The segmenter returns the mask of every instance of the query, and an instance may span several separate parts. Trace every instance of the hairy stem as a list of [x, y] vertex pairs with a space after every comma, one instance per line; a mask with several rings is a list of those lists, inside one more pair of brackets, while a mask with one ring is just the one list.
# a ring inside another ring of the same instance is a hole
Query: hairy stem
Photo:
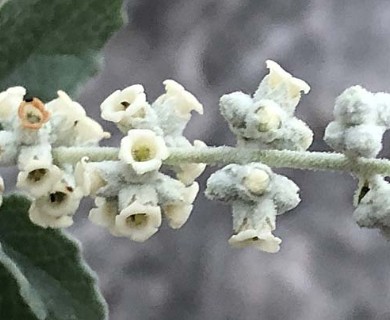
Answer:
[[[170, 155], [164, 162], [165, 164], [172, 165], [187, 163], [206, 163], [209, 165], [226, 165], [232, 163], [242, 164], [253, 162], [261, 162], [273, 168], [290, 168], [308, 170], [345, 171], [368, 176], [373, 174], [390, 175], [390, 161], [386, 159], [349, 158], [344, 155], [339, 153], [319, 152], [311, 152], [307, 151], [303, 152], [284, 150], [255, 150], [221, 146], [222, 147], [194, 148], [170, 148]], [[57, 163], [75, 163], [83, 157], [86, 156], [92, 161], [118, 160], [118, 148], [102, 147], [79, 148], [75, 147], [70, 148], [62, 147], [53, 150], [53, 157]]]

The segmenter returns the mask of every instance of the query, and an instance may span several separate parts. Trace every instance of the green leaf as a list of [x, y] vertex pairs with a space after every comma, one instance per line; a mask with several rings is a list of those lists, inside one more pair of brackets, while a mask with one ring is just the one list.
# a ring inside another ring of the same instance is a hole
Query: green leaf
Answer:
[[50, 320], [95, 320], [106, 319], [106, 305], [96, 285], [96, 278], [81, 257], [78, 243], [58, 230], [44, 229], [34, 225], [29, 221], [28, 214], [30, 203], [25, 197], [15, 195], [4, 199], [4, 203], [0, 209], [0, 319], [15, 320], [45, 319]]
[[73, 95], [80, 85], [99, 70], [102, 60], [99, 52], [113, 32], [123, 24], [122, 8], [122, 0], [12, 0], [0, 1], [0, 91], [12, 86], [21, 85], [27, 88], [30, 96], [36, 96], [45, 101], [54, 98], [57, 90], [61, 89]]

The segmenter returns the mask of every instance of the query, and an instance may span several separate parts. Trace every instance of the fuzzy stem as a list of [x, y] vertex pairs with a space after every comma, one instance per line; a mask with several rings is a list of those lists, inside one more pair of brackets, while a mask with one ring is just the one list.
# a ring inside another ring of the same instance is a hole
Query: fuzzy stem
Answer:
[[[339, 153], [319, 152], [303, 152], [284, 150], [255, 150], [221, 146], [223, 147], [193, 148], [170, 148], [170, 157], [164, 161], [165, 164], [174, 165], [185, 163], [206, 163], [209, 165], [226, 165], [232, 163], [243, 164], [253, 162], [260, 162], [274, 168], [288, 168], [313, 170], [345, 171], [368, 176], [373, 174], [390, 175], [390, 161], [386, 159], [377, 159], [359, 158], [353, 159]], [[53, 150], [53, 157], [57, 163], [62, 163], [66, 162], [75, 163], [86, 155], [92, 161], [118, 160], [118, 148], [106, 147], [91, 147], [87, 148], [83, 147], [73, 147], [71, 148], [61, 147]]]

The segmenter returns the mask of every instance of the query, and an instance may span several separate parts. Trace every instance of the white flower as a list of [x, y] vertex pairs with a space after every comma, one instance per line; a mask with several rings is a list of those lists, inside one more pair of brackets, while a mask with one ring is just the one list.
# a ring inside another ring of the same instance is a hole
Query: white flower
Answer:
[[63, 174], [61, 170], [56, 166], [49, 163], [45, 161], [37, 160], [31, 160], [18, 175], [16, 187], [20, 189], [28, 192], [35, 197], [39, 197], [44, 195], [51, 191], [54, 185], [62, 178]]
[[269, 229], [261, 230], [257, 230], [251, 229], [242, 231], [237, 234], [232, 236], [229, 240], [229, 244], [234, 247], [241, 248], [248, 246], [253, 246], [258, 249], [265, 252], [272, 253], [277, 253], [280, 249], [280, 243], [282, 242], [280, 238], [274, 236]]
[[251, 169], [248, 175], [244, 178], [243, 183], [243, 184], [250, 192], [254, 194], [259, 195], [263, 194], [267, 189], [270, 183], [270, 178], [268, 174], [264, 170], [258, 169]]
[[75, 122], [86, 116], [86, 113], [83, 107], [78, 103], [74, 101], [63, 91], [57, 91], [58, 98], [53, 100], [46, 104], [47, 109], [52, 113], [52, 120], [56, 122], [56, 131], [65, 131], [70, 129], [74, 127]]
[[5, 121], [9, 121], [13, 117], [17, 115], [18, 109], [23, 100], [26, 93], [26, 88], [18, 86], [20, 87], [12, 87], [7, 89], [6, 91], [0, 92], [0, 122]]
[[89, 157], [84, 157], [76, 164], [74, 173], [76, 184], [80, 189], [84, 196], [89, 196], [87, 195], [95, 196], [97, 191], [101, 188], [105, 186], [107, 183], [99, 173], [99, 170], [92, 164], [87, 162]]
[[143, 174], [150, 171], [157, 170], [162, 166], [162, 160], [166, 159], [169, 155], [168, 150], [162, 137], [157, 136], [153, 131], [142, 129], [135, 129], [129, 131], [127, 136], [122, 139], [119, 154], [119, 159], [126, 163], [130, 164], [137, 174]]
[[248, 246], [253, 246], [259, 250], [271, 253], [279, 252], [281, 239], [274, 236], [272, 232], [275, 228], [276, 212], [272, 201], [266, 200], [257, 206], [257, 208], [247, 204], [238, 202], [233, 205], [233, 224], [235, 233], [229, 240], [229, 244], [235, 247], [242, 248]]
[[269, 70], [269, 74], [264, 77], [254, 95], [253, 98], [255, 102], [264, 99], [272, 100], [280, 105], [280, 106], [289, 116], [293, 116], [295, 109], [301, 98], [301, 93], [308, 93], [311, 87], [304, 81], [294, 77], [289, 73], [282, 69], [276, 62], [267, 59], [266, 64]]
[[193, 182], [190, 186], [186, 187], [183, 193], [183, 198], [185, 202], [192, 204], [196, 198], [197, 195], [199, 191], [199, 185], [197, 182]]
[[107, 138], [111, 136], [109, 132], [105, 132], [100, 124], [91, 118], [89, 117], [83, 117], [75, 123], [72, 131], [73, 135], [73, 145], [79, 146], [83, 146], [87, 145], [96, 144], [101, 140]]
[[167, 79], [163, 83], [165, 86], [166, 93], [162, 95], [155, 101], [154, 105], [169, 104], [174, 108], [178, 115], [184, 118], [188, 118], [191, 111], [194, 110], [200, 114], [203, 114], [203, 108], [202, 104], [198, 101], [196, 97], [191, 94], [190, 92], [186, 91], [184, 87], [175, 81]]
[[66, 215], [61, 216], [57, 217], [50, 215], [41, 210], [41, 208], [39, 204], [38, 207], [35, 201], [33, 201], [30, 207], [29, 212], [29, 217], [31, 221], [35, 224], [44, 228], [66, 228], [72, 225], [73, 224], [73, 220], [72, 216]]
[[184, 189], [183, 194], [183, 201], [174, 202], [163, 205], [164, 214], [168, 221], [170, 227], [174, 229], [181, 228], [185, 224], [189, 217], [192, 211], [193, 207], [192, 203], [193, 203], [198, 193], [199, 189], [199, 185], [196, 181], [192, 185]]
[[142, 112], [141, 109], [145, 106], [146, 102], [146, 97], [143, 86], [138, 84], [126, 88], [123, 90], [118, 90], [113, 93], [105, 99], [101, 106], [101, 115], [103, 119], [117, 123], [125, 119], [126, 117], [131, 116], [137, 113]]
[[193, 207], [193, 205], [187, 204], [184, 201], [183, 203], [171, 204], [164, 206], [163, 209], [164, 214], [168, 220], [169, 226], [174, 229], [176, 229], [180, 228], [185, 224], [189, 217], [192, 211]]
[[118, 211], [118, 200], [115, 198], [108, 198], [96, 197], [95, 202], [96, 208], [91, 209], [88, 217], [91, 222], [99, 226], [105, 227], [109, 230], [112, 235], [117, 236], [121, 236], [116, 229], [115, 224], [115, 218], [119, 212]]
[[86, 116], [86, 113], [83, 107], [78, 103], [74, 101], [63, 91], [58, 91], [58, 98], [48, 103], [47, 107], [53, 114], [51, 121], [55, 130], [52, 133], [52, 140], [56, 145], [69, 146], [79, 146], [94, 145], [104, 138], [109, 138], [110, 134], [104, 131], [100, 124], [91, 118]]
[[[177, 174], [177, 178], [186, 185], [189, 185], [193, 183], [195, 179], [199, 177], [202, 174], [206, 167], [206, 164], [200, 163], [187, 163], [189, 164], [184, 164], [179, 166], [180, 170]], [[208, 146], [203, 142], [204, 141], [199, 140], [195, 140], [194, 143], [194, 147], [197, 148], [204, 148]]]
[[72, 215], [75, 213], [79, 205], [82, 195], [81, 191], [77, 188], [70, 186], [67, 182], [63, 181], [59, 181], [53, 188], [50, 193], [35, 200], [35, 205], [37, 208], [37, 210], [41, 210], [41, 213], [48, 216], [57, 217]]
[[143, 242], [148, 239], [157, 232], [161, 224], [161, 210], [159, 206], [150, 205], [146, 205], [137, 201], [135, 201], [127, 207], [122, 210], [119, 215], [116, 216], [115, 221], [115, 228], [118, 233], [131, 239], [138, 242]]
[[88, 217], [91, 222], [97, 225], [107, 227], [113, 227], [115, 224], [115, 218], [118, 213], [118, 204], [117, 199], [112, 198], [108, 198], [98, 197], [95, 200], [95, 205], [98, 207], [91, 209]]
[[277, 88], [280, 84], [286, 84], [289, 92], [289, 97], [292, 99], [299, 97], [302, 92], [306, 94], [310, 91], [310, 86], [304, 81], [300, 79], [294, 77], [289, 73], [284, 70], [280, 65], [275, 62], [271, 60], [267, 60], [266, 65], [269, 70], [269, 75], [267, 76], [268, 82], [268, 86], [273, 89]]

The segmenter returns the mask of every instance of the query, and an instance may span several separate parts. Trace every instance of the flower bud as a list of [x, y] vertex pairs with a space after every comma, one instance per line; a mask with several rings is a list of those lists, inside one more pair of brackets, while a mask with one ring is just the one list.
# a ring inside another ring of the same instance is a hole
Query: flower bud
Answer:
[[151, 205], [146, 205], [136, 200], [131, 204], [127, 207], [122, 210], [119, 215], [116, 216], [115, 221], [115, 229], [120, 235], [125, 236], [135, 241], [140, 242], [144, 242], [157, 232], [161, 224], [161, 210], [159, 206]]
[[261, 132], [265, 132], [277, 129], [280, 127], [281, 123], [281, 119], [279, 115], [271, 105], [275, 102], [263, 100], [259, 107], [259, 108], [256, 112], [256, 116], [258, 119], [258, 130]]
[[243, 184], [250, 192], [254, 194], [259, 195], [263, 194], [269, 185], [270, 183], [270, 178], [268, 174], [263, 170], [259, 169], [252, 169], [247, 176], [243, 179]]

